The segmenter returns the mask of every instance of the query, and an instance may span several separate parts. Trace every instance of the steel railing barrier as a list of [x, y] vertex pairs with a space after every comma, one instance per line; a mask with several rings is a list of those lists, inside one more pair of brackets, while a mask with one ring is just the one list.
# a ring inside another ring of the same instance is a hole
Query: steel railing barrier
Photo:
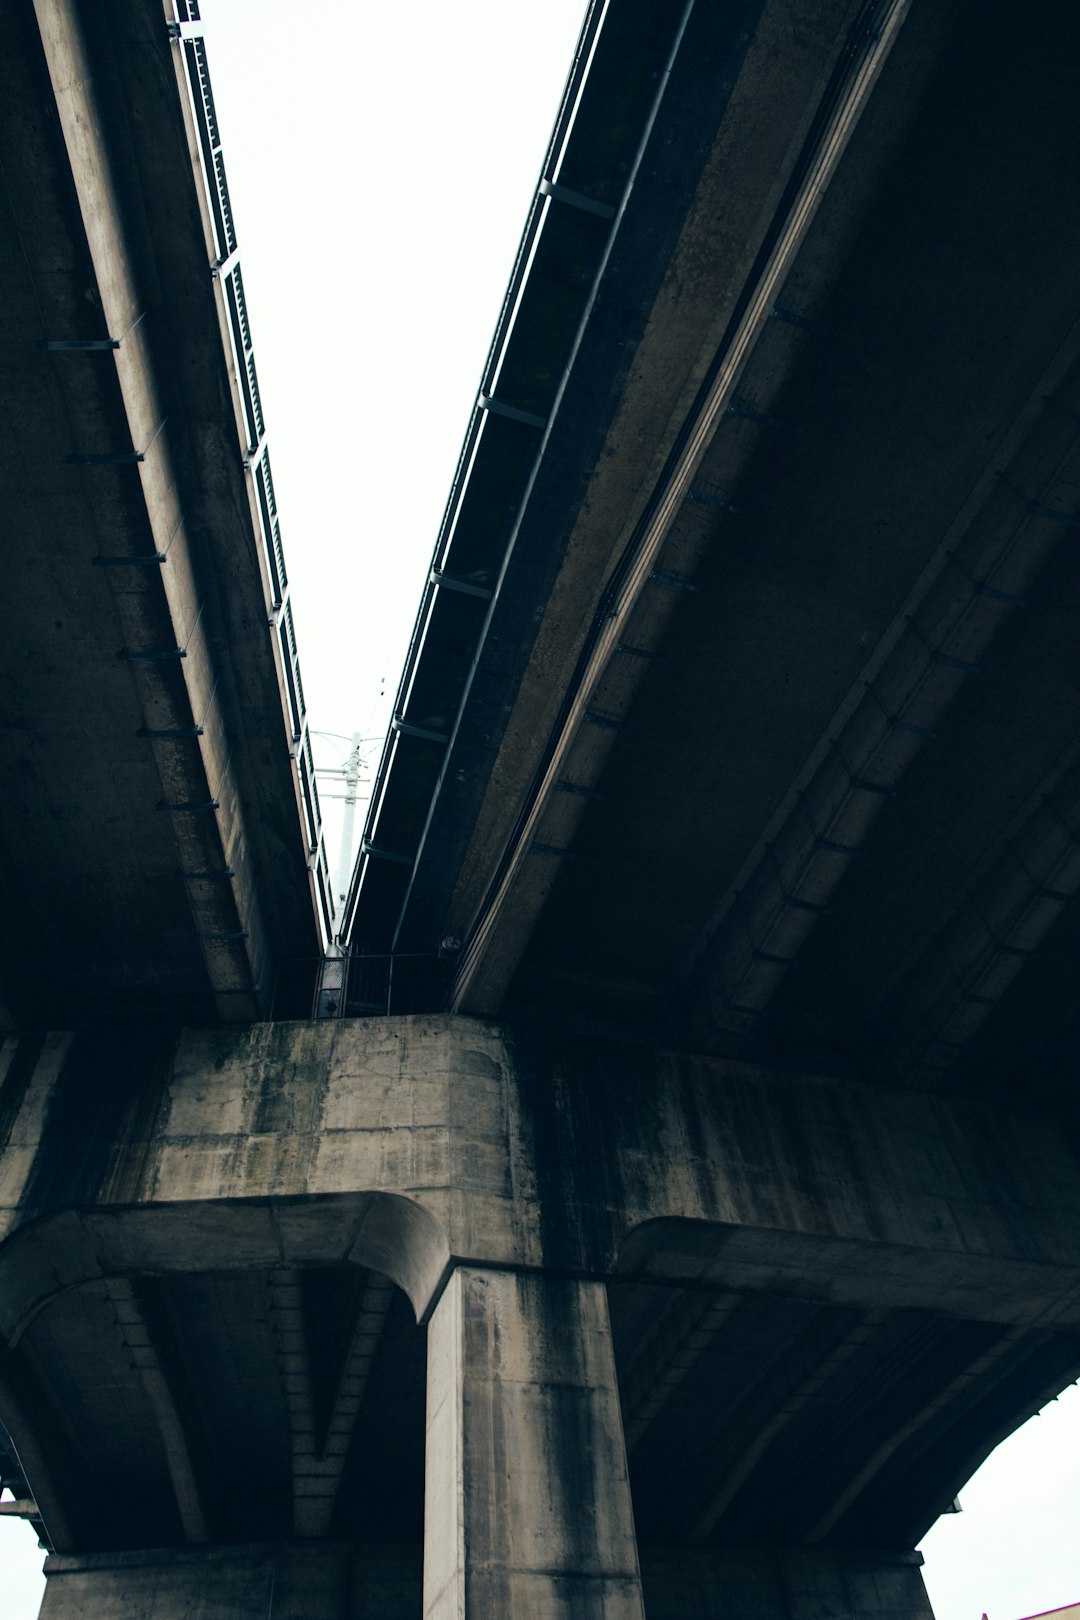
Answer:
[[216, 283], [233, 385], [238, 434], [248, 485], [252, 523], [256, 534], [271, 642], [292, 758], [298, 818], [309, 853], [308, 864], [314, 909], [325, 950], [333, 943], [336, 911], [329, 874], [287, 576], [249, 318], [238, 255], [238, 241], [226, 176], [220, 131], [210, 79], [198, 0], [172, 0], [167, 32], [180, 53], [209, 223], [210, 269]]

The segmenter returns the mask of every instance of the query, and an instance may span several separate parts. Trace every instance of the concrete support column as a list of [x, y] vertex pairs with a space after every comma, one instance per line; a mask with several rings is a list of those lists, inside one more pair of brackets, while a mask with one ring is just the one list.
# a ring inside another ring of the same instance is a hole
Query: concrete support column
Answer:
[[603, 1284], [551, 1275], [463, 1269], [455, 1270], [429, 1325], [424, 1620], [561, 1620], [644, 1620], [640, 1580], [605, 1288]]

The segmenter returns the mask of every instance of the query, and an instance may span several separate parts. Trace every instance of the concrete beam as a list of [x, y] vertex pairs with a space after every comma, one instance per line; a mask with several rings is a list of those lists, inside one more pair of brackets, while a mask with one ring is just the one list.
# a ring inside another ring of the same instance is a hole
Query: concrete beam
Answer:
[[[782, 1289], [867, 1309], [914, 1306], [1013, 1325], [1080, 1325], [1080, 1174], [1070, 1139], [1052, 1118], [907, 1093], [874, 1093], [860, 1085], [704, 1057], [584, 1043], [548, 1044], [467, 1019], [421, 1017], [191, 1032], [147, 1065], [152, 1094], [86, 1097], [86, 1065], [94, 1053], [107, 1073], [108, 1034], [48, 1040], [18, 1101], [0, 1177], [0, 1329], [11, 1342], [57, 1290], [100, 1275], [351, 1259], [392, 1279], [426, 1317], [455, 1264], [559, 1267], [597, 1276], [649, 1277], [697, 1286]], [[80, 1139], [79, 1173], [73, 1183], [69, 1140]]]
[[112, 1304], [118, 1329], [151, 1404], [160, 1431], [170, 1477], [186, 1539], [195, 1544], [209, 1540], [205, 1509], [183, 1424], [132, 1283], [128, 1279], [114, 1278], [105, 1283], [107, 1295]]
[[[403, 1549], [281, 1543], [148, 1552], [49, 1556], [41, 1620], [82, 1620], [88, 1613], [103, 1620], [176, 1620], [179, 1615], [210, 1613], [219, 1620], [341, 1620], [414, 1620], [420, 1612], [420, 1569]], [[798, 1550], [644, 1554], [641, 1579], [650, 1620], [816, 1620], [824, 1613], [843, 1615], [848, 1620], [934, 1620], [921, 1578], [920, 1554], [857, 1553], [837, 1554]]]
[[[499, 853], [496, 878], [475, 915], [465, 915], [460, 893], [451, 916], [450, 932], [469, 935], [449, 1003], [456, 1012], [496, 1015], [552, 884], [555, 862], [530, 858], [542, 841], [538, 833], [561, 783], [571, 776], [568, 761], [601, 683], [625, 649], [629, 624], [652, 578], [671, 527], [691, 492], [694, 476], [732, 400], [743, 369], [756, 344], [908, 12], [908, 0], [890, 0], [872, 34], [861, 39], [801, 181], [792, 196], [772, 247], [734, 302], [739, 315], [720, 352], [708, 387], [699, 389], [700, 358], [686, 410], [664, 427], [676, 440], [658, 484], [607, 579], [592, 564], [594, 600], [601, 604], [592, 628], [580, 637], [580, 601], [561, 619], [566, 582], [560, 579], [548, 607], [546, 632], [566, 661], [565, 635], [578, 631], [577, 670], [569, 659], [570, 693], [549, 727], [535, 729], [528, 748], [550, 733], [537, 780], [518, 816], [504, 816], [514, 827], [508, 846]], [[814, 37], [816, 19], [794, 19], [782, 5], [770, 10], [751, 46], [743, 77], [752, 85], [771, 56], [784, 58], [791, 81], [772, 93], [801, 107], [794, 121], [800, 133], [813, 115], [798, 102], [801, 95], [817, 98], [843, 47], [836, 24]], [[677, 253], [699, 262], [705, 257], [695, 237], [710, 229], [692, 212]], [[539, 663], [549, 704], [562, 688], [551, 679], [551, 652]], [[729, 162], [732, 137], [725, 122], [717, 149]], [[574, 807], [558, 800], [560, 820], [576, 823]], [[800, 145], [794, 139], [779, 159], [792, 166]], [[537, 704], [526, 676], [525, 693], [517, 708]], [[756, 215], [752, 226], [764, 236], [765, 212]], [[740, 83], [732, 102], [738, 107], [745, 88]], [[666, 382], [671, 362], [666, 357], [662, 369]], [[640, 471], [635, 453], [634, 478]]]
[[[689, 1540], [700, 1545], [707, 1541], [728, 1507], [776, 1438], [818, 1394], [830, 1378], [861, 1346], [886, 1317], [884, 1312], [868, 1312], [853, 1330], [842, 1339], [784, 1401], [771, 1418], [759, 1427], [750, 1443], [742, 1448], [738, 1457], [724, 1473], [721, 1481], [691, 1529]], [[770, 1369], [763, 1369], [767, 1377]]]
[[[1060, 346], [937, 544], [931, 557], [767, 824], [713, 906], [705, 929], [679, 973], [693, 989], [688, 1028], [694, 1044], [710, 1045], [717, 1030], [742, 1037], [752, 1031], [831, 901], [886, 805], [1029, 592], [1068, 530], [1041, 514], [1069, 505], [1080, 471], [1080, 443], [1075, 428], [1079, 381], [1080, 322]], [[953, 980], [964, 1026], [952, 1051], [933, 1054], [940, 1075], [986, 1013], [962, 993], [969, 971], [962, 951]], [[900, 1024], [917, 1023], [924, 1004], [902, 1010]], [[1009, 967], [1001, 956], [995, 978]]]
[[325, 1436], [317, 1435], [311, 1364], [304, 1317], [301, 1273], [294, 1267], [278, 1267], [270, 1272], [271, 1311], [289, 1420], [292, 1455], [293, 1532], [298, 1537], [328, 1537], [349, 1447], [394, 1290], [393, 1285], [381, 1276], [371, 1274], [366, 1283], [337, 1389], [334, 1394]]
[[[99, 103], [101, 88], [95, 80], [77, 6], [65, 0], [38, 0], [36, 12], [107, 330], [124, 335], [112, 355], [131, 439], [140, 455], [137, 471], [154, 550], [166, 560], [133, 596], [128, 579], [110, 580], [132, 644], [123, 649], [142, 701], [146, 744], [152, 749], [161, 782], [161, 805], [174, 825], [181, 873], [234, 873], [234, 880], [192, 884], [189, 896], [192, 918], [222, 1021], [246, 1021], [267, 1011], [271, 972], [248, 850], [249, 841], [218, 692], [220, 676], [207, 638], [203, 604], [188, 541], [166, 410], [150, 344], [135, 267], [139, 259], [126, 235], [122, 187]], [[145, 652], [164, 644], [176, 648], [177, 665], [164, 666]], [[178, 666], [182, 697], [180, 713], [168, 699]]]

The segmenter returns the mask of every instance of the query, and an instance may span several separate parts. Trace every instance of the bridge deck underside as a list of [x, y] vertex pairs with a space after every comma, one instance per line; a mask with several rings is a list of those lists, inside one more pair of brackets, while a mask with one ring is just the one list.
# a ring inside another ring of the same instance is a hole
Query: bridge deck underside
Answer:
[[[6, 1042], [0, 1120], [3, 1135], [0, 1418], [58, 1555], [118, 1556], [273, 1543], [405, 1550], [406, 1584], [444, 1550], [458, 1511], [438, 1491], [456, 1457], [476, 1488], [461, 1504], [492, 1503], [496, 1525], [518, 1513], [528, 1480], [545, 1481], [541, 1503], [623, 1500], [631, 1545], [700, 1573], [758, 1548], [842, 1559], [908, 1554], [997, 1442], [1064, 1388], [1080, 1369], [1076, 1226], [1080, 1204], [1074, 1134], [1046, 1114], [915, 1094], [636, 1045], [546, 1039], [462, 1017], [267, 1024], [233, 1032], [199, 1030], [124, 1054], [100, 1031]], [[448, 1353], [449, 1323], [468, 1365]], [[586, 1371], [563, 1365], [568, 1342]]]
[[[352, 1266], [105, 1279], [62, 1294], [34, 1319], [0, 1371], [33, 1427], [71, 1528], [68, 1550], [157, 1548], [205, 1541], [228, 1544], [305, 1535], [419, 1548], [423, 1536], [425, 1339], [401, 1293], [385, 1285], [373, 1300], [370, 1275]], [[621, 1282], [608, 1288], [638, 1538], [642, 1548], [699, 1550], [763, 1546], [853, 1549], [913, 1546], [997, 1439], [1062, 1387], [1080, 1364], [1080, 1337], [1073, 1331], [1024, 1330], [915, 1310], [862, 1310], [745, 1292]]]
[[[735, 1050], [845, 1061], [878, 1078], [1008, 1077], [1015, 1063], [1036, 1061], [1049, 1091], [1065, 1082], [1075, 1041], [1076, 877], [1066, 847], [1077, 827], [1074, 775], [1080, 708], [1075, 652], [1080, 560], [1075, 544], [1080, 471], [1076, 280], [1079, 154], [1062, 75], [1075, 18], [1016, 41], [993, 7], [976, 32], [934, 37], [939, 19], [913, 14], [781, 295], [787, 318], [768, 321], [660, 554], [659, 567], [590, 703], [622, 723], [598, 766], [595, 729], [582, 725], [565, 774], [590, 790], [575, 802], [554, 796], [536, 838], [571, 858], [546, 857], [550, 892], [503, 1002], [503, 1012], [559, 1014]], [[921, 51], [936, 64], [911, 101]]]
[[[186, 910], [169, 819], [154, 810], [162, 794], [149, 748], [136, 737], [144, 719], [128, 666], [116, 656], [125, 644], [107, 569], [91, 565], [95, 555], [153, 554], [136, 466], [70, 466], [71, 455], [132, 451], [133, 445], [109, 352], [41, 352], [40, 340], [97, 340], [106, 335], [87, 247], [54, 119], [48, 120], [44, 68], [31, 72], [33, 37], [17, 52], [10, 36], [19, 8], [8, 9], [3, 105], [20, 128], [4, 137], [11, 168], [3, 285], [5, 426], [0, 451], [4, 509], [5, 632], [2, 644], [4, 767], [3, 867], [6, 968], [44, 998], [66, 973], [85, 979], [90, 997], [103, 996], [109, 971], [121, 966], [134, 990], [153, 970], [141, 945], [156, 923], [181, 1004], [197, 1010], [202, 966], [196, 938], [166, 920]], [[146, 591], [145, 568], [129, 569], [124, 589]], [[22, 938], [12, 937], [17, 916], [28, 928]]]
[[[4, 595], [0, 664], [0, 992], [15, 1026], [64, 1026], [146, 1012], [202, 1022], [265, 1012], [274, 975], [269, 957], [314, 955], [314, 924], [298, 811], [224, 347], [175, 73], [161, 10], [138, 6], [74, 18], [85, 23], [86, 72], [64, 83], [62, 55], [49, 60], [32, 4], [6, 7], [0, 28], [0, 115], [5, 183], [0, 231], [0, 482]], [[64, 119], [68, 99], [77, 102], [74, 137]]]
[[[1067, 76], [1080, 44], [1076, 11], [1055, 6], [1018, 40], [1008, 6], [911, 7], [826, 181], [812, 191], [813, 136], [845, 90], [839, 29], [812, 76], [794, 52], [783, 91], [759, 85], [773, 13], [746, 30], [733, 95], [721, 108], [680, 58], [655, 128], [680, 140], [694, 117], [711, 147], [691, 192], [653, 194], [667, 147], [647, 151], [580, 351], [597, 373], [569, 378], [562, 406], [574, 423], [586, 388], [607, 435], [595, 444], [554, 418], [446, 760], [437, 740], [454, 719], [421, 656], [406, 718], [433, 729], [390, 774], [377, 837], [388, 851], [411, 850], [431, 808], [415, 865], [370, 860], [352, 937], [364, 949], [410, 953], [444, 956], [451, 1008], [724, 1053], [791, 1059], [894, 1084], [1010, 1086], [1021, 1062], [1047, 1098], [1067, 1091], [1076, 1026], [1080, 693], [1073, 646], [1080, 595], [1080, 332], [1077, 294], [1080, 153]], [[643, 333], [626, 323], [628, 354], [602, 351], [604, 299], [663, 236], [669, 258]], [[766, 202], [759, 132], [738, 91], [791, 118]], [[769, 284], [773, 254], [791, 238], [783, 276]], [[737, 340], [746, 354], [716, 399]], [[537, 427], [501, 421], [500, 432], [537, 437]]]
[[319, 1267], [297, 1272], [199, 1273], [98, 1282], [75, 1289], [38, 1316], [5, 1362], [4, 1378], [34, 1419], [58, 1479], [79, 1548], [155, 1548], [211, 1540], [222, 1543], [262, 1541], [305, 1535], [419, 1545], [422, 1537], [424, 1389], [424, 1338], [402, 1293], [379, 1281], [380, 1297], [364, 1299], [371, 1275], [358, 1268]]

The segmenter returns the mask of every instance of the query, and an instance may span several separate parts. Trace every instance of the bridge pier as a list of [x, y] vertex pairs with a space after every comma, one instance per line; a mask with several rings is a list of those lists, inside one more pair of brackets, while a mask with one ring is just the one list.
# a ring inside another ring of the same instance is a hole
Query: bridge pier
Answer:
[[456, 1269], [431, 1319], [428, 1348], [428, 1419], [424, 1620], [504, 1615], [526, 1620], [579, 1616], [608, 1620], [644, 1620], [626, 1459], [605, 1286], [592, 1280], [468, 1267]]
[[171, 1044], [122, 1046], [104, 1032], [10, 1042], [0, 1093], [7, 1142], [0, 1163], [0, 1418], [53, 1546], [43, 1620], [180, 1620], [488, 1620], [930, 1620], [914, 1547], [994, 1444], [1076, 1377], [1080, 1364], [1080, 1167], [1072, 1135], [1051, 1118], [710, 1059], [592, 1042], [554, 1044], [465, 1018], [415, 1018], [189, 1031]]

